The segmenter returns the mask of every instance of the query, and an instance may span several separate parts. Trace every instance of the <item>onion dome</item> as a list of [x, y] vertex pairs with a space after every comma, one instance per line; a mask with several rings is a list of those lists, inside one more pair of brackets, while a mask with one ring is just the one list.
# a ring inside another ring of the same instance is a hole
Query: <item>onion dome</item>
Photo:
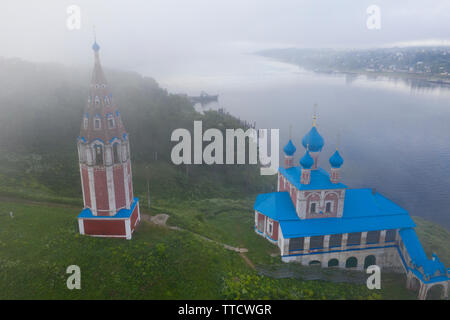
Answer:
[[313, 166], [314, 162], [314, 160], [311, 156], [309, 152], [309, 150], [307, 150], [303, 157], [299, 160], [301, 166], [305, 169], [309, 169]]
[[96, 41], [95, 41], [92, 47], [93, 50], [97, 52], [100, 50], [100, 46], [98, 45]]
[[334, 154], [330, 157], [329, 162], [332, 168], [340, 168], [342, 165], [344, 161], [340, 154], [339, 153], [337, 149]]
[[284, 152], [287, 156], [291, 156], [296, 152], [296, 148], [294, 144], [293, 144], [291, 140], [289, 140], [287, 144], [286, 144], [283, 149]]
[[308, 133], [303, 137], [302, 141], [302, 145], [306, 148], [309, 143], [309, 150], [313, 152], [317, 152], [321, 151], [324, 145], [324, 140], [320, 134], [319, 134], [315, 125], [314, 125]]

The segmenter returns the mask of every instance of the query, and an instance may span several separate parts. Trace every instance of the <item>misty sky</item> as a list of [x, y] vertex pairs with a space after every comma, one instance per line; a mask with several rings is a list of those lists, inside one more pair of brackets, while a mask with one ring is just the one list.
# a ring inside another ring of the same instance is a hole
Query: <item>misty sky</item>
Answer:
[[[174, 68], [194, 57], [201, 59], [208, 55], [230, 51], [249, 52], [260, 49], [276, 47], [371, 47], [402, 43], [450, 43], [450, 0], [423, 1], [361, 0], [308, 0], [126, 0], [43, 0], [37, 1], [16, 0], [2, 1], [0, 13], [0, 57], [19, 57], [34, 61], [55, 61], [68, 65], [91, 64], [90, 48], [93, 41], [93, 25], [96, 25], [97, 39], [103, 49], [102, 56], [107, 65], [123, 69], [139, 70], [140, 66], [165, 66]], [[370, 4], [377, 4], [381, 10], [381, 30], [368, 30], [366, 26], [367, 15], [366, 10]], [[81, 8], [81, 30], [69, 31], [66, 24], [68, 15], [65, 10], [73, 3]]]

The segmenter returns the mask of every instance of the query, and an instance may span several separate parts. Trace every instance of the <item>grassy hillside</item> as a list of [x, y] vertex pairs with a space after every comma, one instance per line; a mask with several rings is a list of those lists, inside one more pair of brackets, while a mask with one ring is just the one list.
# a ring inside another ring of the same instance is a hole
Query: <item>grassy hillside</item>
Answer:
[[[385, 274], [382, 278], [382, 290], [370, 291], [362, 284], [338, 283], [322, 281], [305, 281], [293, 278], [275, 279], [259, 275], [238, 253], [225, 249], [221, 244], [204, 240], [203, 235], [218, 242], [248, 249], [247, 257], [255, 266], [276, 267], [280, 265], [280, 257], [270, 255], [277, 252], [277, 248], [253, 232], [253, 216], [249, 208], [250, 200], [209, 199], [174, 203], [167, 200], [154, 200], [151, 214], [166, 213], [170, 215], [168, 224], [179, 226], [184, 230], [174, 230], [144, 222], [138, 227], [132, 241], [84, 237], [78, 234], [76, 218], [79, 209], [68, 206], [33, 203], [0, 202], [0, 299], [237, 299], [415, 299], [415, 294], [405, 289], [404, 275]], [[70, 291], [66, 287], [66, 267], [73, 264], [80, 266], [82, 277], [82, 289]], [[449, 233], [430, 241], [428, 228], [429, 223], [420, 221], [417, 229], [425, 247], [440, 246], [448, 242]], [[9, 216], [10, 210], [14, 212], [14, 219]], [[294, 264], [294, 268], [303, 268]]]

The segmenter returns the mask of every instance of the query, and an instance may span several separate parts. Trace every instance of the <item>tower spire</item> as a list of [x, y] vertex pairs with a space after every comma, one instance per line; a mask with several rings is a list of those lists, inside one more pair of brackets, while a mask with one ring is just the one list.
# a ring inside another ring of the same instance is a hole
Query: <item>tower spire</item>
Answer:
[[314, 105], [313, 121], [313, 127], [316, 127], [317, 113], [317, 109], [318, 105], [316, 102]]
[[338, 132], [337, 135], [337, 137], [336, 150], [338, 150], [340, 146], [340, 132]]

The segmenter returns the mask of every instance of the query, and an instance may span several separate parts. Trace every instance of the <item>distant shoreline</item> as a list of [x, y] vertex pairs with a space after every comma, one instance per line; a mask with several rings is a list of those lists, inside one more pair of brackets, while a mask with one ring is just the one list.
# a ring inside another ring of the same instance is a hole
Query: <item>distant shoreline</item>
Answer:
[[284, 59], [258, 53], [256, 54], [270, 59], [272, 59], [275, 61], [286, 63], [303, 69], [312, 72], [319, 74], [343, 75], [354, 76], [365, 76], [369, 78], [385, 77], [386, 78], [407, 80], [412, 81], [416, 80], [435, 85], [447, 87], [450, 87], [450, 75], [444, 76], [434, 74], [416, 73], [403, 72], [395, 71], [391, 72], [387, 71], [379, 71], [357, 70], [346, 70], [324, 69], [317, 69], [312, 68], [296, 63], [288, 61]]

